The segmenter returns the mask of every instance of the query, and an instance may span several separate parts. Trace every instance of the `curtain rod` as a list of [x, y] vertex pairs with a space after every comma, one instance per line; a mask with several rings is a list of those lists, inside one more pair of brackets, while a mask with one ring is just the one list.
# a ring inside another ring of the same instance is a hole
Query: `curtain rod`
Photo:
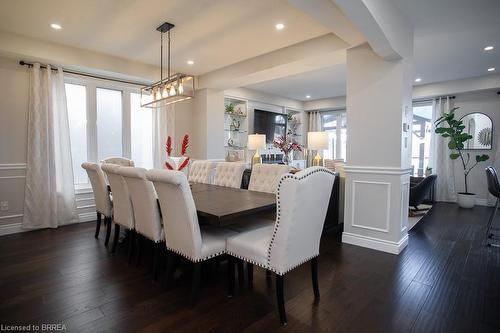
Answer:
[[[63, 72], [66, 73], [71, 74], [88, 77], [98, 79], [117, 82], [127, 84], [133, 85], [144, 86], [148, 84], [134, 81], [123, 80], [110, 77], [81, 72], [74, 71], [63, 68]], [[30, 67], [33, 67], [34, 64], [21, 60], [20, 62], [19, 60], [19, 65]], [[50, 65], [52, 70], [57, 70], [58, 66]], [[41, 64], [40, 65], [41, 68], [47, 68], [47, 65]]]

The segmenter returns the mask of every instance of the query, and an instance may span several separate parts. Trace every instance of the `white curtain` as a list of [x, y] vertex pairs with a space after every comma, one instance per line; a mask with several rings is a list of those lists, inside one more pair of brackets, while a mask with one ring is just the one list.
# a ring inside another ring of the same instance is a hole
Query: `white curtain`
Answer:
[[[434, 152], [433, 156], [435, 172], [437, 176], [435, 193], [437, 201], [455, 202], [457, 199], [457, 195], [455, 187], [455, 178], [453, 162], [449, 157], [450, 153], [451, 153], [448, 147], [448, 140], [434, 133], [431, 138], [433, 142], [431, 144]], [[433, 101], [433, 122], [440, 117], [446, 112], [446, 113], [450, 112], [453, 107], [453, 100], [448, 97], [443, 98], [438, 98]]]
[[172, 143], [173, 149], [172, 156], [176, 156], [178, 153], [175, 148], [180, 146], [181, 143], [175, 141], [175, 109], [173, 103], [163, 108], [153, 109], [153, 160], [154, 168], [158, 169], [165, 168], [164, 163], [167, 157], [166, 148], [166, 141], [169, 134], [172, 138], [173, 144]]
[[28, 127], [27, 160], [24, 211], [22, 227], [27, 229], [52, 228], [71, 222], [75, 217], [75, 199], [69, 128], [63, 72], [60, 67], [54, 72], [49, 65], [46, 69], [41, 69], [39, 64], [34, 64], [30, 73], [30, 94]]

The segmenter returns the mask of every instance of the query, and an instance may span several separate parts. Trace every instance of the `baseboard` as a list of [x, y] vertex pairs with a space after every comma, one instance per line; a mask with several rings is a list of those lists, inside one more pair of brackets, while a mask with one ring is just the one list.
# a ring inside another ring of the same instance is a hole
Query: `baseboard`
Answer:
[[408, 242], [408, 235], [406, 235], [398, 242], [393, 242], [355, 234], [343, 232], [342, 237], [342, 242], [345, 243], [372, 249], [389, 253], [394, 254], [399, 254], [407, 246]]
[[[18, 233], [36, 230], [41, 230], [39, 229], [22, 229], [22, 222], [13, 223], [2, 225], [0, 225], [0, 236]], [[65, 224], [60, 226], [79, 223], [95, 221], [97, 217], [95, 212], [91, 212], [89, 213], [82, 213], [78, 214], [78, 218], [75, 219]], [[22, 214], [14, 216], [17, 217], [22, 217]]]
[[16, 223], [13, 223], [5, 225], [0, 225], [0, 236], [29, 231], [31, 230], [23, 229], [20, 222]]

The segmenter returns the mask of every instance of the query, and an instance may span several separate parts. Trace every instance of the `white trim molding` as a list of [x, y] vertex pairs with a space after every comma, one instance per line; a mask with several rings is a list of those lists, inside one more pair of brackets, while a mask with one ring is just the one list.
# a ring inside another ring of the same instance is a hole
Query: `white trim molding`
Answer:
[[16, 222], [18, 223], [13, 223], [5, 225], [0, 225], [0, 236], [29, 231], [31, 230], [24, 229], [22, 228], [21, 223], [21, 222]]
[[25, 170], [27, 166], [27, 164], [25, 163], [8, 163], [6, 164], [0, 164], [0, 170]]
[[401, 175], [410, 174], [411, 168], [384, 167], [372, 166], [358, 166], [344, 165], [344, 169], [346, 173], [357, 173], [374, 174], [397, 175]]
[[407, 246], [408, 242], [408, 235], [406, 235], [398, 242], [394, 242], [376, 238], [355, 234], [343, 232], [342, 237], [342, 242], [345, 243], [372, 249], [389, 253], [398, 255], [397, 254], [401, 253], [403, 249]]
[[[381, 232], [388, 233], [389, 231], [390, 216], [391, 202], [391, 183], [387, 182], [369, 181], [357, 180], [353, 180], [352, 195], [352, 209], [353, 213], [351, 217], [351, 226], [359, 228]], [[356, 209], [356, 190], [357, 184], [365, 184], [378, 185], [383, 186], [387, 188], [386, 195], [386, 211], [385, 226], [384, 228], [372, 227], [360, 224], [355, 224], [357, 210]]]

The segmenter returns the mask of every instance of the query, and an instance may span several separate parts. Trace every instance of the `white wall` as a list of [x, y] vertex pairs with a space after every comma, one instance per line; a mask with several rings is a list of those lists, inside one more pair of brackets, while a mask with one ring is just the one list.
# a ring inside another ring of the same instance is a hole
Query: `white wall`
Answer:
[[[490, 90], [457, 94], [455, 100], [455, 106], [460, 107], [456, 112], [457, 116], [461, 117], [466, 114], [476, 112], [480, 112], [489, 116], [493, 122], [493, 141], [492, 150], [475, 150], [470, 152], [472, 161], [476, 154], [489, 154], [490, 160], [480, 164], [470, 173], [468, 178], [469, 191], [477, 194], [478, 203], [483, 204], [487, 204], [488, 194], [486, 178], [484, 168], [489, 165], [494, 165], [500, 169], [500, 161], [494, 161], [495, 154], [499, 148], [500, 112], [500, 95], [497, 94], [498, 89]], [[463, 169], [459, 161], [454, 161], [455, 171], [455, 181], [457, 191], [464, 191], [463, 178]]]

